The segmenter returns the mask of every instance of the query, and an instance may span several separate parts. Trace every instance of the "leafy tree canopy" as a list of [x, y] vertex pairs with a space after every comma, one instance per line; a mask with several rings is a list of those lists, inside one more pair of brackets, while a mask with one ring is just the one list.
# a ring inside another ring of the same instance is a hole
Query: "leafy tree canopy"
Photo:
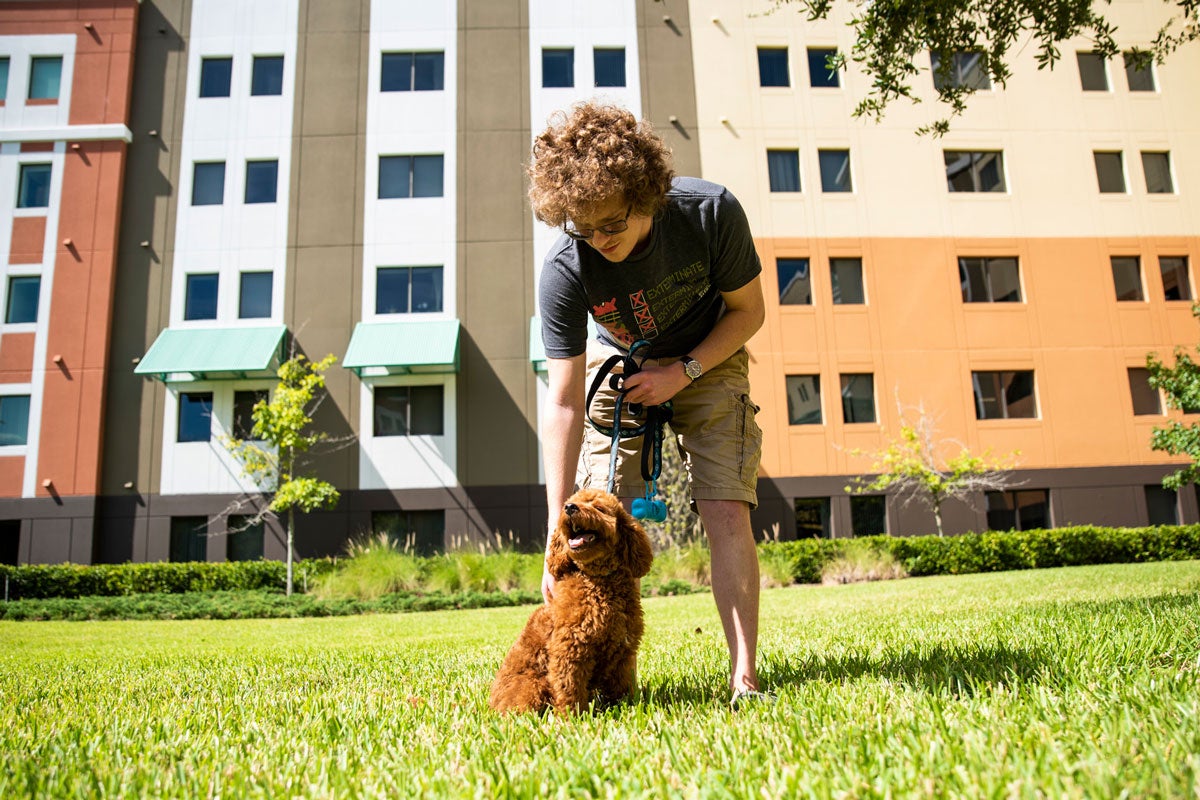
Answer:
[[[1062, 55], [1059, 45], [1080, 35], [1091, 39], [1095, 51], [1109, 59], [1122, 52], [1117, 29], [1104, 15], [1108, 4], [1087, 0], [848, 0], [853, 7], [851, 23], [857, 38], [850, 54], [838, 53], [830, 66], [843, 67], [848, 59], [857, 64], [873, 81], [869, 95], [858, 104], [854, 114], [879, 120], [889, 104], [902, 97], [917, 102], [911, 82], [925, 62], [926, 54], [979, 53], [992, 82], [1003, 87], [1011, 74], [1009, 66], [1011, 52], [1035, 43], [1038, 68], [1052, 68]], [[1161, 62], [1182, 45], [1200, 38], [1200, 0], [1166, 0], [1165, 5], [1174, 7], [1174, 12], [1149, 43], [1123, 43], [1140, 66]], [[789, 9], [804, 13], [811, 21], [828, 17], [835, 0], [774, 0], [774, 10]], [[962, 113], [973, 88], [942, 79], [938, 87], [938, 99], [950, 107], [952, 116]], [[949, 121], [943, 119], [919, 130], [939, 135], [949, 130]], [[952, 58], [941, 58], [939, 72], [943, 79], [950, 76]]]

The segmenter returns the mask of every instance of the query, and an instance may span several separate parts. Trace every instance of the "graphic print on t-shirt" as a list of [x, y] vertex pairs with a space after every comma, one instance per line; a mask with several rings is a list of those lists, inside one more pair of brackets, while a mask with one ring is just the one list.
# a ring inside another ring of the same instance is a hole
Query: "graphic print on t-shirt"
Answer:
[[652, 340], [657, 337], [658, 332], [651, 309], [645, 298], [645, 290], [640, 290], [630, 295], [630, 301], [642, 338], [648, 340]]
[[634, 338], [627, 329], [622, 319], [615, 297], [592, 308], [592, 314], [596, 322], [605, 328], [613, 338], [629, 346], [634, 342]]
[[[628, 295], [628, 306], [623, 302], [619, 305], [616, 296], [592, 307], [592, 314], [597, 323], [603, 327], [613, 339], [629, 347], [638, 338], [653, 342], [662, 331], [686, 315], [689, 309], [709, 292], [712, 286], [706, 265], [701, 260], [673, 272], [651, 288], [640, 288]], [[627, 308], [629, 317], [637, 325], [638, 337], [632, 333], [621, 311]]]

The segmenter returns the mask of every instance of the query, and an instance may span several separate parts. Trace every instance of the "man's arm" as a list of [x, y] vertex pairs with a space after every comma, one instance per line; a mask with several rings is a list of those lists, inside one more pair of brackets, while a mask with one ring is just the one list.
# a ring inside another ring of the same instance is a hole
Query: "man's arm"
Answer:
[[[542, 423], [543, 440], [542, 445], [548, 512], [547, 544], [564, 504], [573, 491], [582, 441], [584, 418], [586, 366], [586, 356], [582, 355], [564, 359], [548, 358], [548, 390]], [[553, 579], [544, 571], [542, 589], [544, 598], [548, 601], [553, 588]]]
[[[760, 275], [737, 290], [721, 293], [727, 309], [701, 343], [688, 354], [707, 370], [725, 361], [741, 348], [761, 327], [765, 318], [765, 309]], [[647, 365], [624, 383], [628, 390], [626, 397], [629, 402], [657, 405], [667, 401], [690, 383], [680, 361], [664, 366]]]

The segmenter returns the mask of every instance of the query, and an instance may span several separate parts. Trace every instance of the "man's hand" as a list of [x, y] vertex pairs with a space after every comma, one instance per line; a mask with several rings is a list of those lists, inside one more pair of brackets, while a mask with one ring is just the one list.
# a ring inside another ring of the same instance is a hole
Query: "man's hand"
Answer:
[[544, 602], [548, 604], [551, 602], [553, 595], [553, 590], [556, 580], [549, 571], [548, 567], [544, 565], [541, 589]]
[[623, 379], [623, 385], [626, 389], [625, 400], [629, 403], [639, 403], [645, 405], [662, 405], [691, 383], [684, 370], [682, 362], [675, 362], [662, 366], [646, 364], [640, 371]]

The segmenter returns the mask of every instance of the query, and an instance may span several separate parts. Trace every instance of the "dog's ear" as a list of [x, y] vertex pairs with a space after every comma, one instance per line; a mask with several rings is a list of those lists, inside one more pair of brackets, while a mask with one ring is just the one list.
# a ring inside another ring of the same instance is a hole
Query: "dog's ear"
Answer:
[[623, 563], [628, 567], [635, 578], [643, 577], [649, 572], [653, 559], [653, 551], [649, 538], [640, 524], [623, 506], [618, 506], [619, 510], [617, 515], [620, 540], [619, 549]]
[[569, 555], [564, 517], [560, 517], [559, 522], [550, 539], [546, 557], [547, 569], [556, 580], [560, 579], [573, 572], [578, 571], [578, 567]]

